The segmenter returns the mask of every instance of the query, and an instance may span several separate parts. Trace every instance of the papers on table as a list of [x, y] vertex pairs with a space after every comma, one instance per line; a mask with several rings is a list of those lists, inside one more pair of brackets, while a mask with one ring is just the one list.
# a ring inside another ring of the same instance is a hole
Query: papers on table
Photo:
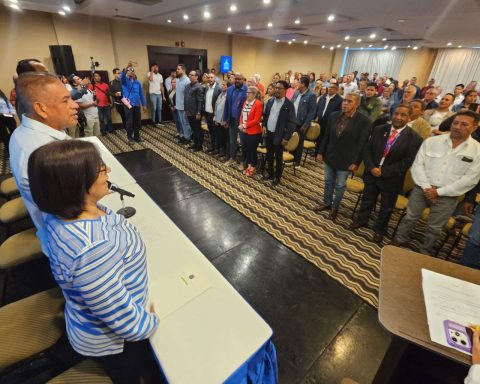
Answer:
[[467, 354], [471, 354], [472, 340], [472, 333], [469, 326], [474, 325], [480, 325], [480, 286], [475, 284], [444, 275], [424, 269], [422, 269], [422, 284], [425, 301], [428, 324], [431, 340], [445, 346], [450, 347]]
[[[205, 277], [197, 272], [193, 266], [186, 266], [174, 272], [164, 276], [160, 276], [149, 282], [149, 294], [150, 300], [154, 305], [156, 314], [162, 320], [188, 303], [212, 287]], [[165, 295], [165, 292], [172, 292], [168, 295]]]

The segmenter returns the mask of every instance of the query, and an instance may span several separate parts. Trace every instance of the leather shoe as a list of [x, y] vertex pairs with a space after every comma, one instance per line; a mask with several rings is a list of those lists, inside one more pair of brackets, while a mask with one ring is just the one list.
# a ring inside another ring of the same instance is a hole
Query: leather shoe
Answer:
[[193, 150], [197, 147], [195, 145], [191, 145], [186, 149]]
[[332, 219], [330, 220], [335, 221], [337, 217], [338, 213], [338, 209], [333, 209], [329, 215], [329, 219]]
[[377, 233], [375, 233], [373, 237], [373, 241], [378, 244], [379, 244], [383, 241], [383, 237], [385, 237], [381, 234]]
[[315, 212], [320, 212], [328, 210], [331, 210], [331, 206], [327, 206], [327, 205], [320, 204], [320, 205], [314, 207], [313, 210]]
[[354, 221], [350, 224], [349, 228], [350, 230], [354, 230], [364, 226], [364, 225], [359, 223], [359, 222]]
[[280, 180], [279, 179], [275, 177], [276, 178], [273, 178], [272, 182], [272, 186], [275, 186], [280, 184]]

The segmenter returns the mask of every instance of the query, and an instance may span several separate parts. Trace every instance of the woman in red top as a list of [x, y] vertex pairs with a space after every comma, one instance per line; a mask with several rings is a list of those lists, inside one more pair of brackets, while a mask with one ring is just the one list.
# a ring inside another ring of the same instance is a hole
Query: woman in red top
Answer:
[[246, 99], [241, 112], [239, 129], [243, 136], [242, 144], [243, 162], [241, 168], [245, 169], [243, 173], [248, 176], [252, 176], [256, 169], [258, 162], [257, 151], [257, 147], [262, 139], [262, 129], [260, 122], [263, 112], [263, 104], [260, 93], [257, 87], [251, 86], [247, 88]]

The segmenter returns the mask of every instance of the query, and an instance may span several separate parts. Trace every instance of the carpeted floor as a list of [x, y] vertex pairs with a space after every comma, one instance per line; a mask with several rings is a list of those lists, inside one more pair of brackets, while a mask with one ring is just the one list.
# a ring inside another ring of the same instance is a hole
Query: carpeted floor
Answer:
[[[286, 167], [280, 186], [272, 187], [270, 183], [262, 181], [259, 173], [252, 178], [244, 176], [237, 168], [227, 167], [215, 158], [203, 152], [193, 153], [177, 143], [174, 138], [175, 128], [172, 123], [167, 123], [163, 129], [145, 125], [142, 129], [143, 142], [128, 146], [125, 133], [119, 130], [112, 134], [100, 138], [113, 154], [149, 148], [170, 162], [176, 167], [233, 207], [285, 245], [312, 263], [330, 276], [344, 285], [373, 306], [378, 306], [378, 294], [381, 247], [371, 241], [373, 233], [372, 229], [362, 228], [353, 232], [348, 229], [357, 196], [346, 191], [336, 223], [329, 220], [326, 212], [318, 214], [311, 209], [323, 196], [323, 167], [312, 158], [308, 159], [304, 167], [298, 168], [294, 177], [292, 167]], [[0, 153], [0, 169], [3, 175], [9, 173], [9, 165], [3, 153]], [[412, 243], [414, 249], [422, 238], [422, 224]], [[395, 224], [399, 216], [394, 214], [390, 226]]]

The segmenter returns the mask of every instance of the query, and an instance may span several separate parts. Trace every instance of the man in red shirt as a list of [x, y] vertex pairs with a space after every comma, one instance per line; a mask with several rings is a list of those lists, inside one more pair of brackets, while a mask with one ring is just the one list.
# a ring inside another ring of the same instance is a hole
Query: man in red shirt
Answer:
[[109, 92], [109, 87], [108, 83], [103, 82], [99, 73], [94, 74], [95, 89], [90, 84], [89, 89], [95, 92], [97, 103], [98, 113], [100, 124], [100, 128], [102, 135], [107, 135], [108, 133], [113, 131], [112, 118], [111, 110], [112, 106], [112, 103]]

